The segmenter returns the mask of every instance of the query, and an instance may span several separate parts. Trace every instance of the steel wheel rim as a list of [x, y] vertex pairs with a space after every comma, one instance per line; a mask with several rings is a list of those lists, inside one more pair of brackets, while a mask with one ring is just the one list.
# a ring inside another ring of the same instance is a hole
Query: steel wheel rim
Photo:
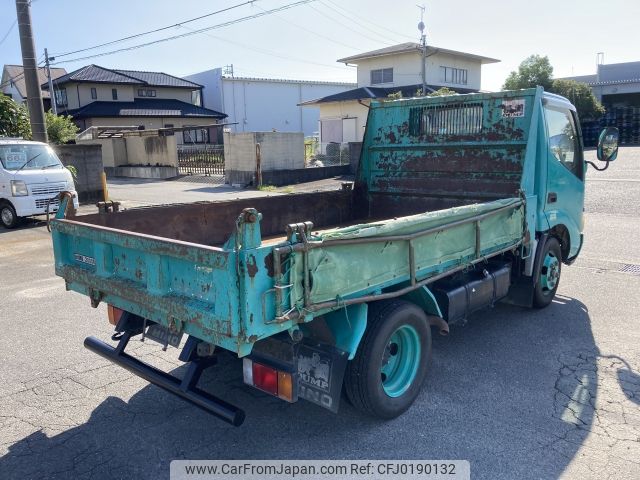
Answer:
[[8, 224], [6, 225], [11, 224], [14, 220], [14, 216], [11, 210], [10, 209], [5, 207], [6, 208], [3, 208], [0, 214], [2, 219], [3, 223]]
[[560, 275], [560, 264], [556, 256], [552, 252], [548, 252], [545, 257], [541, 273], [541, 280], [543, 291], [549, 292], [554, 290], [558, 283]]
[[402, 395], [409, 389], [416, 377], [420, 362], [421, 350], [421, 344], [419, 335], [415, 328], [409, 325], [403, 325], [394, 331], [389, 339], [385, 348], [381, 365], [381, 377], [383, 389], [387, 395], [394, 398]]

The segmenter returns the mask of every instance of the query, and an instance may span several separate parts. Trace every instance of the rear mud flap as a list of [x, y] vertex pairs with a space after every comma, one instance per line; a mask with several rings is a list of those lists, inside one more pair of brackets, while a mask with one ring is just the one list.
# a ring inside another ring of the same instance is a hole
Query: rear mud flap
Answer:
[[292, 342], [288, 335], [270, 337], [255, 344], [252, 353], [249, 357], [253, 361], [270, 366], [274, 368], [295, 373], [297, 377], [297, 398], [306, 400], [336, 413], [339, 407], [343, 380], [348, 360], [349, 353], [329, 344], [314, 342], [306, 339], [299, 343]]
[[297, 356], [298, 388], [298, 397], [306, 400], [337, 413], [340, 401], [343, 379], [348, 359], [348, 353], [328, 345], [318, 345], [314, 346], [302, 344], [298, 347]]

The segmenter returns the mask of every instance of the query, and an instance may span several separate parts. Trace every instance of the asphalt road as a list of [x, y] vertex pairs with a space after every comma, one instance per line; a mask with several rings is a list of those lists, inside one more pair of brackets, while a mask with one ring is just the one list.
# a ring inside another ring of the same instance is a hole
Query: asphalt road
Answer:
[[[344, 402], [338, 416], [305, 402], [289, 405], [241, 385], [241, 363], [229, 358], [206, 372], [205, 387], [247, 410], [247, 420], [241, 428], [230, 427], [99, 358], [81, 346], [88, 334], [107, 340], [111, 334], [104, 306], [92, 310], [86, 297], [64, 291], [64, 282], [53, 274], [50, 236], [39, 222], [14, 231], [0, 231], [0, 479], [59, 478], [167, 478], [170, 459], [344, 458], [351, 459], [469, 459], [473, 478], [510, 479], [517, 478], [640, 479], [640, 272], [625, 271], [640, 263], [640, 148], [621, 148], [618, 161], [605, 173], [590, 171], [587, 182], [585, 245], [580, 260], [563, 270], [558, 297], [549, 308], [536, 312], [502, 304], [473, 316], [464, 327], [454, 328], [448, 337], [435, 337], [433, 364], [425, 386], [415, 405], [402, 417], [384, 423], [361, 415]], [[167, 370], [180, 369], [176, 350], [163, 353], [159, 346], [134, 341], [135, 354]], [[166, 187], [146, 186], [144, 203], [164, 203]], [[172, 200], [192, 201], [174, 188]], [[122, 200], [136, 202], [135, 194], [121, 194]]]

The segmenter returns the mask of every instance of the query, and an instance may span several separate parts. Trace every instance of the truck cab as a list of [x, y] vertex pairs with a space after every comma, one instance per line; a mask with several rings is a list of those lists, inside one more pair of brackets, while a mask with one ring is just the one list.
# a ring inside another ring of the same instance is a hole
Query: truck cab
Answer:
[[18, 225], [20, 218], [44, 214], [57, 211], [59, 202], [58, 196], [61, 191], [69, 191], [74, 199], [74, 204], [77, 209], [78, 201], [73, 179], [70, 171], [64, 167], [51, 147], [45, 143], [15, 139], [0, 138], [0, 222], [6, 228], [13, 228]]
[[541, 125], [541, 132], [546, 138], [546, 148], [541, 151], [540, 160], [546, 163], [546, 174], [545, 191], [542, 196], [543, 205], [541, 219], [540, 232], [553, 229], [562, 240], [563, 258], [567, 264], [576, 257], [582, 246], [583, 212], [586, 166], [584, 161], [583, 144], [576, 109], [566, 98], [546, 92], [542, 100], [544, 119]]

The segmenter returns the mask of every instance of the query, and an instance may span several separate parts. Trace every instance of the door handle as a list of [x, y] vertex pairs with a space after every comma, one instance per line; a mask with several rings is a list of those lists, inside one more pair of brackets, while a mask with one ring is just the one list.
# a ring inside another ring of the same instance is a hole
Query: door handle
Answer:
[[557, 200], [557, 193], [555, 192], [549, 192], [548, 195], [547, 199], [547, 203], [555, 203]]

